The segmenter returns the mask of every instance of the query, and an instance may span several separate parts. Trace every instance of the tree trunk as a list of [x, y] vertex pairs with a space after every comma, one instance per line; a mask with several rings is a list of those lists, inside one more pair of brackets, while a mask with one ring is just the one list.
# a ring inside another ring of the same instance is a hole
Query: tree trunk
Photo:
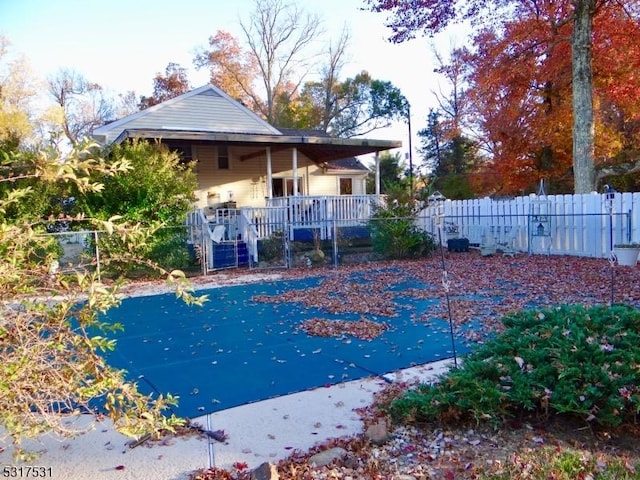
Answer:
[[592, 27], [595, 0], [574, 0], [574, 27], [572, 41], [573, 107], [573, 150], [574, 190], [575, 194], [588, 193], [595, 189], [594, 144], [595, 131], [594, 124], [592, 75], [592, 55], [591, 51]]

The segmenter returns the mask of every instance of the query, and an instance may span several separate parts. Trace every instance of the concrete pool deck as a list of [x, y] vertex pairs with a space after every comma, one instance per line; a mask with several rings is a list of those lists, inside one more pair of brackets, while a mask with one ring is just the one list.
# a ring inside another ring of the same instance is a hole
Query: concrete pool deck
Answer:
[[[158, 480], [186, 480], [193, 470], [212, 467], [231, 468], [235, 462], [245, 462], [251, 469], [265, 462], [276, 463], [296, 450], [305, 451], [327, 439], [362, 434], [363, 424], [356, 410], [371, 404], [375, 393], [382, 389], [388, 381], [431, 381], [447, 371], [453, 361], [444, 360], [387, 374], [383, 377], [372, 377], [306, 391], [236, 407], [195, 418], [194, 422], [211, 431], [223, 430], [227, 438], [224, 442], [193, 436], [171, 437], [159, 442], [148, 442], [134, 448], [129, 448], [130, 439], [114, 431], [107, 422], [95, 424], [93, 430], [72, 439], [56, 438], [45, 436], [37, 441], [24, 442], [24, 446], [41, 453], [37, 459], [28, 463], [14, 462], [9, 447], [0, 452], [0, 466], [11, 465], [24, 468], [16, 473], [15, 478], [27, 478], [26, 466], [44, 467], [46, 476], [41, 474], [39, 478], [102, 480], [118, 479], [123, 480], [151, 479]], [[89, 425], [90, 418], [81, 417], [75, 420], [78, 426]]]

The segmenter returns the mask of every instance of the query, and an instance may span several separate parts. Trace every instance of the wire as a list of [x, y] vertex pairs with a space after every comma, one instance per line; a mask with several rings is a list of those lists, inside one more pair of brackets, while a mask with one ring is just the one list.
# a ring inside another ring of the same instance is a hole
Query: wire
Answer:
[[440, 245], [442, 273], [442, 283], [445, 295], [447, 310], [450, 334], [454, 363], [454, 368], [458, 368], [454, 329], [452, 315], [449, 292], [450, 286], [450, 282], [448, 278], [448, 274], [446, 267], [444, 253], [444, 248], [442, 244], [442, 236], [441, 229], [439, 226], [438, 231], [438, 237]]

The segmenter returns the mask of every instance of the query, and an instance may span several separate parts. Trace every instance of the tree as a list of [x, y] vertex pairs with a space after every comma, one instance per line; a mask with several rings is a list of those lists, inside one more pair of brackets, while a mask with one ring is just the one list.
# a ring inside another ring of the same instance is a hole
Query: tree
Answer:
[[606, 0], [573, 0], [572, 4], [574, 8], [573, 14], [572, 55], [573, 117], [573, 168], [575, 193], [588, 193], [596, 188], [595, 165], [595, 133], [593, 91], [592, 54], [591, 44], [592, 40], [593, 21], [596, 11], [596, 3], [603, 5]]
[[435, 55], [438, 64], [435, 72], [443, 76], [446, 83], [433, 93], [440, 108], [430, 110], [427, 120], [427, 127], [417, 132], [422, 142], [421, 154], [423, 155], [423, 163], [431, 177], [430, 188], [439, 191], [448, 198], [454, 199], [469, 198], [473, 195], [468, 175], [479, 165], [479, 143], [468, 136], [471, 131], [466, 120], [470, 111], [469, 89], [466, 83], [465, 50], [453, 48], [446, 59], [436, 50]]
[[429, 113], [427, 128], [420, 130], [418, 134], [422, 141], [421, 152], [423, 156], [423, 161], [428, 170], [428, 174], [432, 179], [431, 188], [439, 191], [446, 197], [452, 199], [461, 199], [473, 197], [472, 187], [469, 177], [478, 163], [478, 148], [477, 143], [461, 134], [451, 136], [451, 132], [446, 132], [447, 128], [440, 123], [438, 111], [432, 109]]
[[340, 114], [335, 118], [337, 126], [333, 128], [338, 136], [351, 136], [365, 134], [377, 129], [389, 126], [393, 119], [404, 119], [407, 112], [407, 101], [398, 88], [386, 81], [371, 79], [368, 84], [368, 89], [360, 86], [366, 85], [368, 74], [364, 72], [355, 77], [352, 82], [349, 78], [345, 83], [345, 91], [352, 93], [352, 97], [344, 102], [344, 108], [340, 110]]
[[273, 125], [279, 126], [279, 120], [284, 116], [286, 126], [293, 121], [287, 111], [298, 94], [298, 90], [310, 68], [310, 64], [315, 55], [307, 52], [320, 33], [320, 22], [317, 16], [306, 14], [293, 4], [286, 4], [281, 0], [256, 0], [255, 7], [247, 22], [240, 22], [247, 46], [245, 51], [236, 38], [224, 31], [219, 31], [209, 39], [210, 50], [199, 53], [193, 61], [198, 68], [207, 67], [211, 70], [211, 81], [233, 97], [239, 100]]
[[118, 94], [116, 102], [115, 111], [115, 118], [119, 119], [137, 112], [139, 109], [139, 103], [135, 91], [127, 91], [126, 93], [122, 93]]
[[[116, 217], [122, 221], [140, 225], [150, 232], [145, 244], [133, 247], [116, 237], [99, 237], [98, 245], [102, 254], [121, 255], [124, 249], [128, 249], [140, 257], [152, 260], [166, 269], [185, 268], [190, 262], [186, 241], [186, 231], [183, 227], [187, 215], [193, 208], [193, 193], [197, 187], [197, 181], [191, 165], [183, 163], [177, 154], [161, 144], [135, 140], [110, 147], [108, 154], [108, 162], [117, 164], [126, 160], [131, 168], [126, 172], [99, 179], [104, 188], [99, 192], [89, 192], [83, 195], [70, 194], [76, 199], [72, 213], [76, 215], [86, 215], [93, 219], [105, 220]], [[132, 264], [127, 262], [112, 262], [110, 273], [125, 275], [142, 272], [148, 275], [156, 275], [156, 269], [141, 268], [136, 264]]]
[[349, 31], [344, 28], [337, 42], [330, 42], [324, 57], [326, 60], [320, 68], [320, 76], [318, 80], [305, 82], [302, 91], [292, 96], [280, 95], [277, 102], [278, 107], [274, 121], [276, 126], [289, 128], [310, 129], [326, 132], [330, 132], [330, 124], [334, 119], [338, 105], [341, 100], [342, 85], [339, 79], [341, 71], [344, 65], [346, 52], [350, 37]]
[[[321, 23], [316, 15], [306, 14], [293, 4], [286, 4], [281, 0], [256, 0], [255, 9], [248, 22], [240, 24], [259, 71], [259, 79], [262, 83], [266, 101], [259, 105], [260, 112], [269, 123], [273, 123], [277, 97], [292, 98], [302, 82], [314, 55], [308, 55], [307, 50], [318, 37]], [[294, 79], [292, 74], [297, 71], [299, 76]]]
[[49, 91], [61, 111], [62, 122], [60, 126], [63, 133], [71, 144], [75, 146], [85, 137], [89, 136], [94, 129], [113, 119], [113, 102], [107, 98], [103, 89], [99, 84], [90, 82], [77, 72], [73, 70], [64, 68], [48, 80]]
[[[333, 119], [333, 113], [337, 107], [337, 101], [339, 97], [336, 91], [336, 85], [339, 85], [339, 79], [345, 62], [345, 58], [350, 39], [350, 32], [344, 27], [336, 43], [330, 41], [327, 53], [327, 60], [325, 64], [322, 68], [322, 78], [320, 82], [324, 90], [321, 97], [323, 105], [321, 120], [321, 127], [322, 131], [328, 132], [330, 124]], [[308, 83], [305, 87], [307, 90], [307, 85], [312, 85]], [[340, 86], [337, 91], [341, 91]]]
[[435, 109], [430, 109], [427, 119], [427, 126], [423, 129], [419, 130], [417, 134], [421, 139], [421, 144], [420, 153], [422, 157], [422, 161], [426, 174], [431, 173], [435, 175], [441, 174], [441, 170], [443, 163], [443, 154], [445, 139], [443, 128], [440, 121], [440, 112]]
[[143, 110], [157, 104], [178, 96], [187, 92], [192, 88], [188, 79], [188, 75], [186, 70], [178, 64], [172, 62], [167, 65], [164, 76], [158, 72], [153, 80], [154, 86], [153, 95], [150, 97], [140, 96], [139, 110]]
[[[79, 144], [63, 158], [51, 151], [26, 152], [21, 150], [2, 155], [0, 159], [0, 183], [6, 187], [0, 194], [0, 294], [4, 300], [0, 309], [0, 425], [13, 440], [16, 456], [22, 456], [21, 439], [50, 431], [67, 436], [78, 432], [65, 420], [82, 412], [96, 412], [97, 406], [110, 417], [121, 432], [136, 437], [172, 428], [183, 421], [163, 413], [176, 400], [169, 395], [152, 398], [139, 393], [135, 383], [125, 379], [124, 372], [108, 366], [100, 352], [113, 349], [115, 344], [107, 335], [121, 326], [105, 323], [100, 315], [118, 303], [118, 285], [108, 286], [98, 281], [93, 264], [71, 273], [58, 273], [54, 267], [59, 256], [57, 242], [44, 235], [44, 222], [27, 209], [12, 219], [5, 214], [16, 203], [30, 203], [32, 190], [15, 182], [16, 176], [35, 179], [41, 183], [73, 185], [80, 194], [102, 191], [103, 185], [88, 178], [93, 173], [105, 178], [128, 171], [130, 166], [126, 161], [106, 162], [97, 145]], [[113, 218], [94, 222], [95, 227], [121, 237], [131, 247], [146, 243], [147, 231], [133, 225], [122, 225]], [[176, 287], [176, 293], [188, 303], [200, 303], [206, 299], [193, 297], [182, 272], [164, 272], [168, 281]], [[125, 250], [120, 259], [149, 264], [148, 260], [139, 258]], [[40, 298], [52, 300], [43, 303]]]
[[247, 46], [243, 47], [237, 39], [227, 32], [219, 31], [209, 39], [209, 49], [198, 54], [193, 61], [198, 68], [209, 67], [211, 74], [211, 81], [276, 127], [321, 130], [333, 136], [353, 137], [384, 127], [404, 115], [406, 101], [399, 90], [389, 82], [373, 79], [366, 71], [342, 81], [340, 75], [344, 63], [350, 35], [345, 28], [336, 42], [330, 42], [323, 62], [315, 62], [321, 65], [318, 79], [303, 83], [310, 69], [309, 63], [320, 56], [306, 54], [312, 43], [320, 34], [318, 17], [303, 14], [297, 7], [285, 4], [280, 0], [258, 0], [249, 22], [241, 23]]
[[[408, 186], [403, 174], [404, 174], [405, 168], [402, 164], [401, 154], [398, 152], [391, 153], [386, 151], [381, 153], [379, 158], [380, 180], [380, 190], [381, 194], [387, 194], [395, 192], [399, 189], [408, 191], [407, 186]], [[375, 180], [374, 171], [367, 177], [367, 190], [372, 193], [375, 189]]]
[[614, 14], [598, 17], [594, 32], [593, 54], [595, 59], [594, 72], [597, 111], [596, 122], [596, 157], [602, 160], [596, 166], [597, 185], [612, 184], [619, 190], [629, 190], [638, 191], [640, 187], [640, 179], [637, 174], [640, 169], [640, 109], [637, 100], [640, 89], [640, 77], [636, 74], [640, 66], [640, 25], [624, 9], [611, 10]]
[[[473, 123], [473, 130], [489, 157], [476, 178], [490, 177], [493, 182], [485, 182], [490, 191], [512, 194], [533, 191], [541, 178], [547, 180], [548, 192], [563, 193], [573, 191], [572, 120], [573, 116], [571, 55], [570, 48], [571, 24], [557, 25], [556, 20], [562, 14], [555, 11], [559, 4], [553, 3], [531, 15], [506, 23], [498, 30], [493, 25], [479, 31], [474, 35], [475, 51], [465, 53], [470, 100], [468, 114]], [[640, 87], [633, 65], [637, 65], [640, 60], [638, 49], [626, 48], [624, 56], [619, 53], [625, 44], [635, 45], [640, 39], [640, 27], [621, 10], [611, 6], [600, 11], [595, 24], [593, 67], [596, 136], [595, 141], [597, 186], [601, 186], [603, 176], [629, 167], [628, 160], [638, 148], [637, 111], [633, 93]]]
[[[593, 21], [600, 10], [608, 6], [617, 8], [622, 4], [635, 5], [635, 0], [629, 0], [625, 2], [615, 2], [611, 0], [565, 0], [554, 4], [557, 16], [553, 18], [554, 25], [558, 27], [571, 23], [573, 118], [573, 157], [574, 189], [575, 193], [586, 193], [595, 188], [595, 183], [593, 90], [591, 66], [592, 62], [591, 42]], [[517, 0], [468, 1], [444, 0], [431, 0], [424, 2], [373, 0], [365, 0], [371, 9], [378, 12], [391, 11], [393, 16], [388, 24], [393, 30], [391, 41], [401, 42], [411, 38], [419, 31], [432, 35], [439, 32], [452, 23], [466, 19], [473, 19], [479, 24], [492, 19], [499, 19], [504, 24], [512, 20], [533, 15], [547, 6], [546, 2]]]
[[251, 53], [243, 49], [237, 38], [225, 31], [220, 30], [209, 38], [209, 50], [199, 52], [194, 59], [194, 63], [197, 68], [210, 68], [210, 82], [220, 88], [229, 95], [254, 111], [259, 111], [258, 106], [262, 104], [260, 97], [254, 89], [254, 83], [257, 79], [258, 71], [257, 61]]
[[9, 60], [9, 51], [10, 41], [0, 34], [0, 151], [8, 149], [12, 150], [32, 139], [35, 128], [31, 102], [36, 95], [37, 89], [28, 65], [24, 59]]
[[568, 37], [570, 25], [555, 26], [556, 15], [552, 9], [538, 12], [535, 16], [524, 17], [505, 24], [503, 31], [487, 28], [477, 33], [476, 52], [465, 52], [470, 88], [468, 93], [474, 116], [474, 128], [490, 157], [479, 170], [476, 178], [485, 184], [478, 187], [486, 193], [517, 194], [528, 191], [534, 191], [541, 178], [546, 179], [555, 192], [565, 192], [572, 189], [571, 120], [571, 67]]
[[157, 220], [171, 226], [181, 225], [185, 220], [188, 212], [192, 211], [193, 193], [197, 188], [197, 181], [191, 165], [183, 163], [177, 153], [170, 150], [164, 145], [143, 140], [132, 141], [114, 145], [108, 149], [107, 162], [117, 164], [126, 160], [131, 167], [128, 171], [101, 179], [102, 189], [98, 192], [89, 192], [78, 198], [76, 209], [94, 218], [106, 220], [117, 215], [126, 221], [148, 224]]
[[440, 74], [445, 80], [448, 87], [448, 91], [444, 91], [440, 87], [438, 91], [432, 91], [435, 97], [443, 117], [441, 126], [446, 132], [446, 138], [452, 138], [462, 135], [465, 128], [465, 114], [468, 113], [469, 105], [468, 87], [465, 83], [467, 70], [465, 63], [465, 50], [457, 48], [453, 48], [446, 59], [436, 49], [434, 52], [437, 63], [435, 72]]
[[306, 83], [300, 96], [297, 100], [298, 104], [307, 107], [299, 109], [304, 113], [311, 112], [305, 118], [309, 123], [304, 128], [312, 128], [324, 131], [335, 137], [351, 137], [365, 134], [378, 129], [388, 127], [393, 120], [400, 120], [406, 118], [407, 102], [401, 91], [390, 82], [374, 79], [365, 70], [353, 77], [340, 82], [335, 81], [330, 89], [327, 79]]

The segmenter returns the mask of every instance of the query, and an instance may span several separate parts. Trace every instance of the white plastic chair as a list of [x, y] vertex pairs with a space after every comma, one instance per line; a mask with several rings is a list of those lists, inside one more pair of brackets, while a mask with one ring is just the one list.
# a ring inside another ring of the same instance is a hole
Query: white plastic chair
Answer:
[[218, 243], [222, 242], [223, 241], [225, 236], [226, 228], [224, 225], [216, 225], [210, 235], [213, 242]]
[[514, 257], [517, 252], [515, 245], [515, 240], [517, 236], [518, 232], [518, 226], [511, 226], [508, 231], [507, 228], [509, 227], [505, 227], [505, 233], [503, 238], [501, 242], [499, 242], [497, 248], [502, 251], [503, 255], [508, 256]]

